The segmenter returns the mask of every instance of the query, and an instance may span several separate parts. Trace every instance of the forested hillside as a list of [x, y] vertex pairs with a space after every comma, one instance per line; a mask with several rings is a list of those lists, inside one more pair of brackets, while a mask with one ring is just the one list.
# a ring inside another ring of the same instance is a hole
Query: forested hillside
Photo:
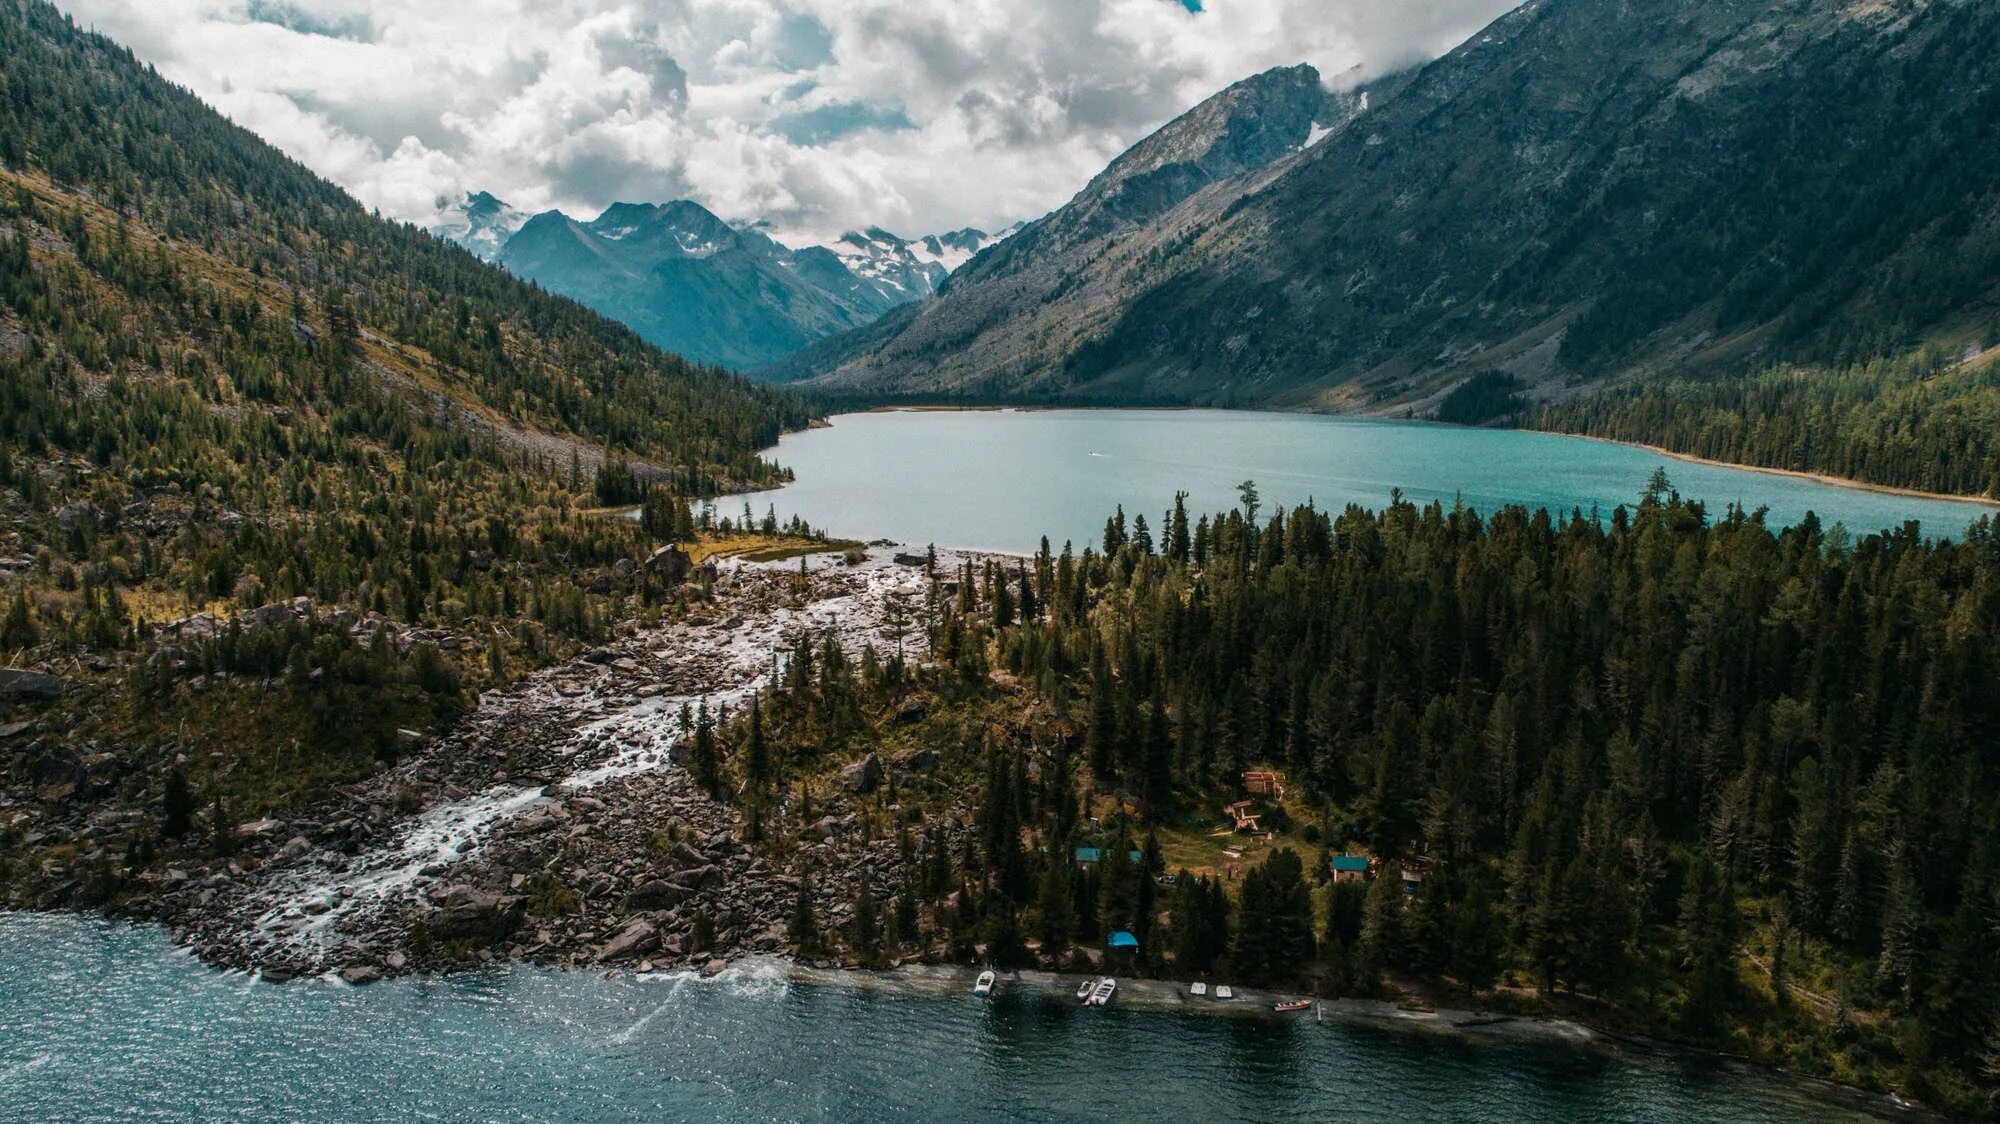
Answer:
[[657, 501], [647, 523], [581, 518], [580, 508], [775, 480], [756, 450], [811, 416], [797, 400], [670, 357], [577, 305], [544, 294], [415, 229], [387, 222], [39, 1], [0, 0], [0, 598], [0, 663], [57, 673], [0, 682], [0, 705], [68, 690], [66, 723], [9, 760], [15, 775], [73, 791], [92, 787], [74, 763], [116, 746], [127, 774], [158, 786], [167, 761], [222, 778], [209, 790], [278, 803], [398, 751], [397, 729], [434, 730], [469, 699], [469, 688], [589, 642], [663, 590], [662, 578], [628, 568], [662, 537], [686, 533], [686, 516]]
[[2000, 497], [2000, 363], [1987, 353], [1960, 359], [1939, 348], [1833, 369], [1786, 365], [1749, 374], [1645, 381], [1604, 394], [1561, 401], [1531, 412], [1517, 401], [1505, 407], [1541, 428], [1652, 444], [1711, 459], [1838, 476], [1874, 483], [1943, 493]]
[[[909, 876], [893, 901], [815, 902], [803, 889], [793, 937], [807, 947], [844, 946], [866, 961], [927, 948], [1054, 964], [1124, 928], [1140, 939], [1137, 970], [1355, 994], [1439, 987], [1707, 1044], [1966, 1110], [1995, 1108], [2000, 980], [1992, 954], [2000, 924], [2000, 695], [2000, 543], [1989, 520], [1953, 543], [1925, 542], [1909, 531], [1857, 540], [1812, 523], [1786, 529], [1679, 501], [1662, 474], [1637, 504], [1599, 519], [1393, 505], [1379, 512], [1255, 509], [1195, 519], [1177, 505], [1154, 523], [1118, 514], [1093, 548], [941, 573], [914, 614], [935, 666], [802, 643], [780, 688], [713, 740], [702, 726], [696, 765], [733, 794], [773, 849], [793, 848], [841, 785], [812, 780], [866, 751], [883, 761], [883, 786], [862, 803], [865, 830], [900, 833]], [[938, 830], [967, 793], [974, 841], [959, 847]], [[1333, 880], [1331, 856], [1367, 859], [1369, 874]], [[1252, 788], [1246, 769], [1273, 770], [1285, 791]], [[1223, 805], [1241, 800], [1258, 819], [1245, 829]]]

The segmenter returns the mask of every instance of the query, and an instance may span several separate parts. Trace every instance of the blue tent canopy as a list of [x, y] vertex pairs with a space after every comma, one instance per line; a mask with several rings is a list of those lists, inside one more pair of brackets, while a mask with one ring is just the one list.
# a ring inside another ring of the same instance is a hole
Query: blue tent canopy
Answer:
[[1135, 935], [1128, 931], [1119, 930], [1111, 933], [1106, 947], [1113, 949], [1135, 949], [1139, 948], [1139, 942]]

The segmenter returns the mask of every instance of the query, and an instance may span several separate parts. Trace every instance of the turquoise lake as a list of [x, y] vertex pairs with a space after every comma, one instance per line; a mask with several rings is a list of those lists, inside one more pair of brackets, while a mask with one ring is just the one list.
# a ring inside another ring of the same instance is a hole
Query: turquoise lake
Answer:
[[1069, 1001], [1011, 996], [989, 1006], [964, 995], [789, 983], [774, 967], [710, 979], [620, 978], [516, 968], [352, 988], [317, 979], [276, 986], [213, 970], [172, 947], [163, 932], [75, 917], [0, 914], [0, 1121], [193, 1120], [933, 1121], [1179, 1120], [1756, 1122], [1829, 1124], [1869, 1118], [1760, 1073], [1697, 1056], [1627, 1048], [1614, 1053], [1544, 1044], [1482, 1042], [1367, 1026], [1077, 1007]]
[[1240, 481], [1255, 479], [1266, 511], [1275, 505], [1384, 506], [1395, 488], [1415, 501], [1462, 502], [1485, 512], [1512, 502], [1564, 512], [1634, 503], [1654, 468], [1663, 466], [1682, 495], [1703, 499], [1718, 518], [1728, 504], [1767, 509], [1773, 525], [1794, 522], [1808, 512], [1862, 534], [1918, 519], [1926, 534], [1951, 538], [1997, 506], [1894, 495], [1771, 474], [1685, 462], [1629, 446], [1548, 434], [1297, 414], [1204, 410], [891, 411], [837, 415], [828, 427], [787, 435], [767, 456], [796, 471], [796, 483], [781, 489], [717, 501], [718, 515], [737, 516], [746, 501], [759, 518], [773, 508], [783, 520], [795, 515], [838, 536], [1027, 552], [1046, 534], [1055, 546], [1098, 542], [1104, 519], [1119, 505], [1154, 522], [1180, 489], [1189, 493], [1191, 511], [1212, 512], [1235, 505]]

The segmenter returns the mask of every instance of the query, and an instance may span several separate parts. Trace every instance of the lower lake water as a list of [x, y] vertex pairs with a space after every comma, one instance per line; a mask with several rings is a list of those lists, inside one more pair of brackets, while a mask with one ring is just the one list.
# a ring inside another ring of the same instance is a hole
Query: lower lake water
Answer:
[[1706, 501], [1717, 518], [1728, 504], [1767, 509], [1773, 526], [1794, 523], [1809, 511], [1859, 534], [1918, 520], [1927, 534], [1950, 538], [2000, 507], [1835, 486], [1802, 478], [1682, 461], [1631, 446], [1542, 433], [1281, 413], [1205, 410], [907, 410], [837, 415], [829, 426], [788, 435], [767, 455], [796, 471], [796, 482], [781, 489], [719, 500], [718, 516], [738, 516], [744, 503], [760, 518], [770, 509], [840, 536], [1007, 551], [1032, 551], [1045, 534], [1058, 550], [1066, 539], [1080, 548], [1100, 541], [1104, 519], [1119, 505], [1155, 524], [1178, 490], [1188, 492], [1191, 513], [1210, 513], [1236, 505], [1238, 483], [1255, 480], [1265, 509], [1311, 502], [1338, 511], [1350, 503], [1379, 509], [1397, 488], [1414, 501], [1462, 502], [1483, 512], [1514, 503], [1565, 512], [1635, 503], [1654, 469], [1664, 466], [1681, 494]]
[[0, 914], [0, 1120], [200, 1119], [204, 1120], [963, 1121], [1129, 1119], [1375, 1121], [1661, 1121], [1829, 1124], [1870, 1118], [1765, 1074], [1708, 1058], [1633, 1047], [1611, 1052], [1543, 1043], [1473, 1040], [1363, 1025], [1078, 1007], [1056, 997], [1006, 996], [990, 1006], [954, 991], [840, 987], [791, 983], [775, 965], [734, 970], [714, 979], [605, 977], [518, 967], [352, 988], [322, 979], [275, 985], [208, 968], [172, 946], [163, 931], [67, 915]]

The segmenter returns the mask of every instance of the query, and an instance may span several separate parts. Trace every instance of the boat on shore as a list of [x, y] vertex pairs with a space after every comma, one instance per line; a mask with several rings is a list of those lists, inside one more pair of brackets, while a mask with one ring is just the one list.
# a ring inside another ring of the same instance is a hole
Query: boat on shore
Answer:
[[971, 994], [980, 997], [991, 997], [998, 979], [995, 972], [989, 969], [981, 972], [976, 981]]
[[1115, 993], [1117, 985], [1115, 980], [1111, 977], [1105, 977], [1098, 981], [1085, 1000], [1085, 1005], [1101, 1007], [1108, 1005]]
[[1280, 1013], [1287, 1013], [1305, 1010], [1311, 1006], [1311, 1001], [1306, 999], [1282, 1001], [1273, 1004], [1273, 1011]]
[[1097, 981], [1093, 979], [1084, 979], [1076, 990], [1076, 998], [1080, 1001], [1087, 1003], [1096, 985]]

